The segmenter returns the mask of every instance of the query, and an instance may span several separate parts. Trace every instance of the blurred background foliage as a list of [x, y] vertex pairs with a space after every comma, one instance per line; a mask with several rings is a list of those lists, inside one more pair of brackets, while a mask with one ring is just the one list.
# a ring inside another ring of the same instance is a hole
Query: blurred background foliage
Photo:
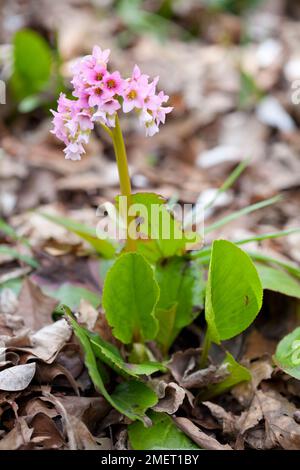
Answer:
[[[174, 38], [184, 41], [207, 40], [207, 28], [220, 15], [228, 15], [228, 18], [237, 15], [241, 17], [264, 0], [137, 0], [93, 1], [89, 2], [77, 2], [91, 5], [99, 17], [111, 16], [118, 20], [118, 24], [115, 34], [116, 40], [120, 48], [132, 47], [138, 37], [145, 35], [152, 35], [160, 41], [172, 40]], [[68, 84], [64, 81], [60, 71], [61, 59], [57, 41], [56, 31], [47, 31], [33, 19], [31, 27], [17, 29], [11, 36], [12, 49], [8, 52], [3, 45], [0, 57], [0, 65], [7, 70], [7, 56], [11, 63], [8, 87], [13, 105], [11, 110], [13, 116], [16, 111], [23, 113], [29, 113], [38, 108], [46, 110], [54, 104], [60, 91], [68, 93]], [[241, 106], [258, 99], [261, 95], [253, 77], [241, 70], [241, 85], [240, 102]], [[227, 35], [225, 27], [224, 34], [217, 39], [222, 43], [229, 44], [236, 41], [241, 42], [246, 40], [246, 34], [243, 30], [237, 35]], [[12, 21], [8, 29], [15, 29], [18, 24], [17, 15]]]

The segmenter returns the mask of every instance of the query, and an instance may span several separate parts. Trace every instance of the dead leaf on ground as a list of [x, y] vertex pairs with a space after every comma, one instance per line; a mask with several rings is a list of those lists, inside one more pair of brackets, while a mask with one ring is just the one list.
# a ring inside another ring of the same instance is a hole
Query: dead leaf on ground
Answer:
[[154, 385], [154, 389], [160, 401], [152, 408], [158, 412], [163, 412], [167, 413], [171, 415], [177, 412], [178, 409], [182, 404], [186, 395], [186, 391], [180, 386], [173, 382], [166, 383], [165, 381], [160, 380]]
[[275, 351], [276, 347], [276, 342], [265, 337], [261, 332], [256, 329], [252, 329], [247, 336], [245, 342], [245, 352], [242, 358], [250, 360], [256, 359], [266, 354], [272, 355]]
[[78, 311], [78, 319], [79, 323], [86, 325], [86, 326], [89, 330], [93, 330], [97, 320], [98, 316], [99, 315], [97, 311], [87, 300], [83, 299], [81, 299]]
[[252, 378], [250, 382], [246, 382], [239, 384], [232, 389], [231, 393], [239, 402], [242, 406], [246, 406], [250, 404], [253, 398], [255, 392], [258, 388], [262, 381], [270, 379], [273, 373], [274, 369], [272, 365], [271, 359], [269, 357], [265, 357], [251, 363], [248, 367], [250, 371]]
[[111, 450], [112, 448], [111, 440], [109, 439], [98, 443], [96, 438], [90, 432], [85, 424], [79, 419], [73, 415], [69, 417], [71, 426], [72, 426], [74, 432], [76, 443], [76, 448], [79, 450]]
[[17, 297], [15, 293], [12, 289], [6, 287], [5, 286], [0, 293], [0, 312], [3, 314], [13, 314], [16, 312], [18, 305], [18, 301]]
[[222, 427], [224, 435], [225, 434], [230, 435], [234, 435], [236, 432], [236, 416], [232, 413], [227, 411], [221, 406], [215, 403], [214, 403], [207, 401], [202, 403], [210, 410], [210, 411], [213, 416], [219, 423]]
[[179, 351], [174, 354], [169, 362], [168, 367], [179, 385], [187, 389], [205, 387], [209, 385], [218, 383], [225, 379], [228, 375], [227, 366], [217, 366], [211, 365], [205, 369], [199, 369], [200, 349], [188, 349], [184, 351]]
[[33, 429], [29, 427], [24, 418], [20, 418], [15, 422], [15, 427], [0, 440], [0, 450], [16, 450], [26, 446], [30, 441], [31, 437], [33, 433]]
[[11, 391], [17, 391], [24, 390], [29, 385], [33, 378], [35, 374], [36, 368], [36, 363], [30, 363], [23, 365], [19, 365], [8, 368], [0, 372], [0, 390]]
[[25, 351], [32, 355], [32, 357], [36, 357], [44, 361], [49, 364], [53, 362], [59, 352], [66, 343], [70, 338], [72, 334], [71, 328], [65, 319], [61, 319], [56, 322], [46, 326], [39, 330], [31, 336], [31, 339], [33, 346], [31, 347], [22, 348], [22, 351]]
[[35, 397], [26, 402], [25, 406], [20, 411], [20, 416], [28, 417], [32, 419], [35, 416], [39, 413], [41, 413], [45, 414], [51, 418], [51, 419], [57, 417], [59, 414], [57, 410], [55, 408], [52, 403], [47, 402], [39, 397]]
[[65, 447], [66, 443], [62, 435], [52, 419], [45, 413], [39, 412], [32, 419], [28, 419], [30, 425], [33, 429], [31, 440], [32, 444], [34, 444], [35, 448], [52, 449], [59, 449]]
[[204, 449], [211, 450], [234, 450], [228, 444], [224, 445], [219, 443], [213, 436], [209, 436], [192, 423], [189, 419], [181, 417], [175, 417], [174, 420], [176, 425], [199, 446]]
[[51, 315], [58, 303], [57, 300], [44, 294], [38, 285], [34, 284], [28, 277], [23, 282], [21, 291], [18, 299], [19, 303], [16, 315], [22, 315], [26, 326], [34, 331], [35, 331], [52, 322]]
[[275, 446], [277, 445], [286, 450], [299, 450], [300, 446], [300, 426], [294, 419], [294, 414], [297, 409], [294, 404], [275, 391], [266, 392], [258, 391], [257, 393], [257, 397], [262, 410], [263, 416], [265, 421], [266, 439], [269, 439]]
[[102, 397], [92, 397], [70, 396], [60, 396], [56, 398], [62, 403], [62, 404], [70, 416], [73, 416], [79, 419], [85, 423], [90, 431], [94, 432], [107, 414], [111, 408], [107, 401]]
[[61, 365], [56, 363], [50, 364], [46, 364], [38, 363], [37, 366], [36, 377], [36, 381], [41, 384], [48, 384], [53, 387], [56, 385], [64, 386], [69, 388], [71, 387], [78, 396], [79, 394], [79, 389], [75, 379], [70, 372]]

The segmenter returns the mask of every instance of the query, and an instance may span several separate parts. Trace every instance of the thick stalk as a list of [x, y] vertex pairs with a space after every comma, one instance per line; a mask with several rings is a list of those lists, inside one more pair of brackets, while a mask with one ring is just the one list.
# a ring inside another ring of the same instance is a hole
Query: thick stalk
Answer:
[[129, 209], [132, 202], [131, 191], [131, 183], [128, 168], [127, 156], [126, 151], [124, 140], [122, 132], [120, 125], [118, 114], [116, 114], [116, 118], [115, 127], [111, 129], [111, 133], [116, 159], [118, 170], [120, 185], [121, 195], [126, 197], [127, 205], [127, 212], [126, 216], [127, 226], [127, 251], [135, 251], [136, 247], [135, 241], [130, 235], [129, 230], [129, 226], [132, 219], [128, 215]]

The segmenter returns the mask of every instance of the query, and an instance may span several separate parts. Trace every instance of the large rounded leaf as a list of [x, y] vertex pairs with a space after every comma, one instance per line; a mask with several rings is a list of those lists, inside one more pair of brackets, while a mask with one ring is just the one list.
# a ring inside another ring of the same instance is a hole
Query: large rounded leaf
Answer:
[[152, 268], [142, 255], [135, 253], [127, 253], [119, 257], [107, 274], [105, 281], [103, 295], [103, 304], [108, 322], [113, 329], [113, 335], [125, 344], [135, 341], [141, 341], [154, 339], [157, 333], [158, 327], [158, 323], [154, 314], [154, 310], [159, 297], [159, 290]]
[[206, 299], [205, 314], [209, 329], [211, 340], [219, 344], [221, 340], [227, 340], [237, 335], [246, 329], [254, 320], [261, 308], [263, 292], [261, 282], [255, 267], [249, 256], [242, 250], [232, 243], [224, 240], [217, 240], [213, 244], [206, 295]]

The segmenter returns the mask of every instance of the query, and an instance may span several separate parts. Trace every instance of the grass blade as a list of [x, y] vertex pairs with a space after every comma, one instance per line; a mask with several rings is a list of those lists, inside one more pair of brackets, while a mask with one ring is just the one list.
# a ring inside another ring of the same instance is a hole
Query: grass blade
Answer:
[[[274, 239], [284, 237], [294, 233], [300, 233], [300, 227], [298, 228], [293, 228], [286, 230], [259, 235], [236, 241], [232, 242], [238, 245], [241, 245], [256, 241], [261, 241], [269, 239]], [[201, 251], [192, 252], [189, 259], [200, 259], [204, 263], [209, 262], [211, 249], [212, 245], [208, 245], [208, 246], [200, 250]]]
[[25, 263], [34, 268], [38, 268], [39, 264], [35, 259], [27, 255], [24, 255], [20, 253], [15, 249], [5, 245], [0, 245], [0, 254], [7, 254], [11, 256], [15, 259], [17, 259]]
[[204, 206], [204, 210], [206, 210], [212, 207], [217, 200], [221, 194], [228, 190], [235, 182], [250, 163], [250, 159], [245, 159], [236, 167], [234, 169], [222, 185], [218, 190], [214, 197]]
[[264, 254], [263, 253], [247, 251], [251, 258], [256, 261], [261, 261], [265, 263], [268, 263], [277, 265], [283, 268], [295, 276], [299, 278], [300, 278], [300, 268], [295, 264], [283, 261]]
[[2, 232], [13, 240], [18, 241], [19, 241], [23, 244], [29, 247], [30, 245], [29, 241], [26, 239], [22, 237], [20, 237], [14, 229], [13, 227], [12, 227], [8, 224], [2, 219], [0, 219], [0, 231]]
[[116, 244], [111, 240], [103, 238], [103, 239], [98, 238], [96, 228], [90, 227], [75, 220], [66, 217], [60, 216], [39, 212], [38, 213], [39, 215], [47, 219], [51, 222], [55, 223], [61, 226], [85, 240], [94, 248], [96, 252], [105, 258], [109, 259], [115, 257], [116, 248]]
[[246, 244], [251, 242], [267, 240], [268, 239], [274, 239], [279, 238], [290, 235], [291, 234], [300, 232], [300, 227], [298, 228], [292, 228], [287, 230], [275, 232], [259, 235], [236, 241], [234, 243], [241, 245]]
[[217, 221], [205, 229], [205, 234], [209, 233], [235, 220], [243, 216], [251, 213], [258, 210], [276, 203], [281, 200], [281, 196], [277, 196], [246, 207], [240, 210], [233, 212], [227, 216]]

